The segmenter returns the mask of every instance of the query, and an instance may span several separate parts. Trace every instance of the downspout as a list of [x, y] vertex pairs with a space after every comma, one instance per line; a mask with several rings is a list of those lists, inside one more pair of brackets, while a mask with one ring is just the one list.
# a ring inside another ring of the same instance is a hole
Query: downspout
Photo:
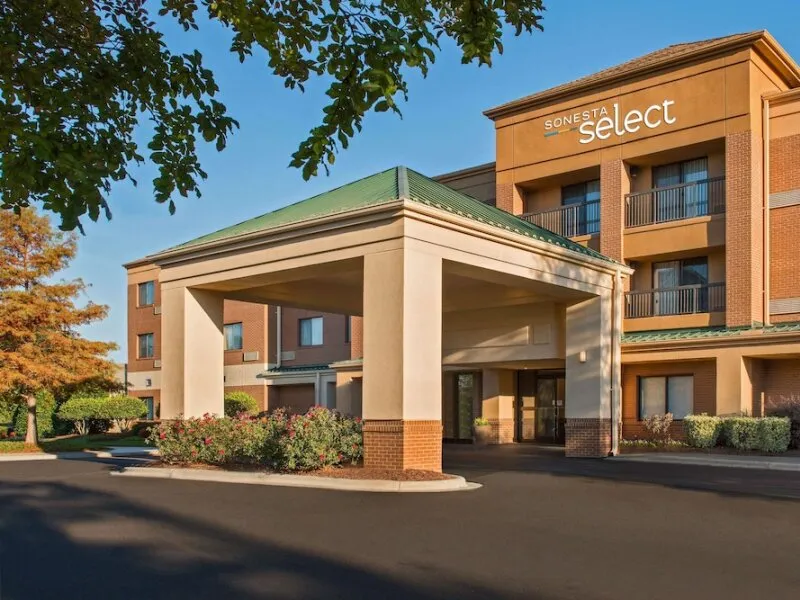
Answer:
[[276, 354], [277, 352], [276, 361], [276, 368], [280, 368], [282, 363], [282, 310], [281, 306], [276, 306]]
[[620, 433], [619, 428], [621, 377], [621, 341], [622, 325], [621, 321], [622, 309], [622, 281], [621, 272], [617, 270], [614, 277], [614, 289], [612, 307], [612, 338], [611, 342], [612, 362], [612, 368], [610, 389], [611, 403], [610, 411], [611, 415], [611, 445], [610, 456], [616, 456], [619, 452]]
[[762, 266], [763, 276], [763, 327], [771, 326], [770, 313], [770, 302], [771, 290], [770, 269], [771, 247], [770, 224], [771, 215], [770, 202], [770, 105], [768, 99], [764, 99], [762, 112], [763, 158], [762, 172], [763, 188], [763, 248], [762, 252], [763, 262]]

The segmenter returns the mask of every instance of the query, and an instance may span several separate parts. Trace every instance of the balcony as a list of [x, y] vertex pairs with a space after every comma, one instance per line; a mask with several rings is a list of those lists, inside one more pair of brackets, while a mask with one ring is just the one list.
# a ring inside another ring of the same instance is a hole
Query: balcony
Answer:
[[703, 313], [721, 312], [725, 310], [726, 300], [726, 291], [725, 282], [702, 285], [692, 285], [641, 291], [631, 291], [625, 294], [626, 298], [625, 307], [625, 317], [630, 319], [663, 316], [688, 315]]
[[536, 213], [528, 213], [520, 215], [520, 218], [564, 237], [574, 237], [598, 233], [600, 229], [600, 200], [593, 200], [584, 203], [569, 205]]
[[654, 189], [643, 192], [628, 194], [625, 199], [625, 227], [630, 228], [724, 213], [725, 209], [725, 177], [716, 177], [703, 180]]

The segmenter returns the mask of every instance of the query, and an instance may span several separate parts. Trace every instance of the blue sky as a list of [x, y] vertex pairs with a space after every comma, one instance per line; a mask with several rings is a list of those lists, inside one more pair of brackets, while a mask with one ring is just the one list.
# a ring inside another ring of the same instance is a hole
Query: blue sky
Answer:
[[325, 99], [323, 82], [308, 84], [305, 94], [286, 90], [280, 80], [270, 74], [261, 55], [241, 64], [228, 50], [229, 34], [215, 25], [187, 34], [162, 20], [167, 39], [174, 50], [200, 49], [217, 78], [223, 101], [241, 125], [222, 154], [207, 145], [200, 149], [201, 164], [210, 176], [202, 185], [202, 199], [177, 199], [177, 213], [173, 216], [152, 200], [152, 169], [146, 166], [137, 171], [138, 189], [126, 184], [115, 187], [110, 197], [113, 220], [87, 224], [85, 237], [79, 240], [79, 254], [65, 274], [67, 278], [80, 277], [89, 284], [88, 299], [111, 306], [109, 319], [84, 329], [85, 336], [119, 343], [115, 359], [125, 361], [126, 303], [125, 272], [121, 264], [208, 232], [256, 216], [380, 170], [402, 163], [430, 176], [493, 161], [495, 144], [492, 123], [481, 113], [485, 109], [625, 61], [668, 45], [767, 28], [793, 57], [800, 61], [800, 3], [795, 0], [762, 0], [755, 4], [741, 0], [673, 0], [669, 2], [570, 0], [545, 0], [548, 7], [543, 24], [546, 31], [504, 39], [505, 54], [495, 57], [492, 69], [462, 64], [455, 46], [446, 44], [425, 80], [415, 73], [409, 75], [410, 100], [402, 105], [403, 119], [388, 113], [367, 116], [362, 133], [338, 156], [330, 176], [322, 175], [305, 183], [298, 171], [287, 167], [292, 152], [318, 120]]

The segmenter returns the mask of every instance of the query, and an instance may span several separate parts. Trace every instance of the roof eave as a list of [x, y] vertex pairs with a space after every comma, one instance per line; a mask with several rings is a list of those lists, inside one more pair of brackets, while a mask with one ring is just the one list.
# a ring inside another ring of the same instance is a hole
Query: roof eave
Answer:
[[519, 99], [484, 111], [483, 114], [494, 121], [500, 118], [537, 108], [580, 95], [597, 88], [620, 84], [645, 74], [663, 70], [668, 64], [676, 66], [695, 61], [700, 58], [711, 57], [745, 47], [759, 46], [766, 58], [783, 73], [786, 78], [795, 85], [800, 85], [800, 68], [770, 34], [766, 31], [762, 30], [737, 38], [694, 50], [675, 58], [665, 58], [643, 66], [633, 68], [620, 74], [616, 74], [550, 93], [544, 91], [531, 97]]

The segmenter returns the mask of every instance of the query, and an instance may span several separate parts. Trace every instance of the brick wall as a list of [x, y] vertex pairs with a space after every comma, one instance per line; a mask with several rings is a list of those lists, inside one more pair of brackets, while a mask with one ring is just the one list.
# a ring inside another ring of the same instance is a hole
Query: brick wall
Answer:
[[565, 425], [566, 443], [565, 453], [567, 457], [586, 457], [599, 458], [608, 456], [611, 450], [611, 419], [572, 419], [568, 418]]
[[225, 386], [224, 391], [226, 394], [230, 392], [237, 391], [245, 392], [253, 397], [256, 401], [258, 403], [259, 411], [267, 410], [267, 385], [250, 385], [248, 386]]
[[787, 359], [783, 360], [763, 360], [763, 376], [764, 408], [765, 414], [770, 414], [771, 410], [779, 407], [788, 402], [800, 403], [800, 359]]
[[496, 207], [513, 214], [513, 204], [514, 192], [512, 183], [496, 183]]
[[[282, 364], [286, 366], [317, 364], [328, 364], [332, 362], [349, 359], [351, 355], [350, 343], [345, 341], [346, 327], [346, 319], [344, 315], [290, 308], [282, 308], [282, 351], [286, 352], [291, 351], [295, 353], [295, 358], [291, 360], [283, 359]], [[319, 317], [323, 317], [323, 344], [319, 346], [299, 346], [300, 339], [299, 324], [300, 319]]]
[[[770, 215], [770, 230], [771, 244], [770, 267], [770, 298], [776, 299], [800, 297], [800, 268], [798, 268], [798, 254], [797, 249], [800, 238], [800, 205], [772, 209]], [[800, 167], [796, 170], [800, 173]]]
[[[699, 414], [704, 412], [712, 415], [716, 414], [716, 362], [712, 361], [671, 362], [623, 365], [622, 380], [622, 435], [623, 439], [646, 438], [650, 435], [638, 419], [638, 409], [639, 399], [638, 378], [645, 376], [694, 375], [694, 413]], [[683, 434], [681, 423], [675, 423], [670, 433], [673, 438], [682, 440]]]
[[[157, 281], [158, 269], [154, 268], [152, 272], [142, 273], [127, 285], [128, 345], [128, 372], [152, 371], [154, 367], [154, 360], [161, 360], [161, 319], [160, 314], [155, 314], [155, 308], [161, 305], [161, 295], [160, 286]], [[156, 281], [154, 292], [154, 305], [138, 307], [138, 284], [149, 280]], [[154, 333], [154, 357], [146, 359], [139, 359], [138, 354], [138, 334]]]
[[363, 317], [353, 316], [351, 319], [350, 355], [351, 359], [363, 358]]
[[762, 151], [760, 138], [749, 131], [729, 134], [726, 138], [726, 293], [727, 304], [726, 321], [728, 326], [749, 326], [762, 319], [762, 272], [763, 228], [762, 197]]
[[770, 140], [770, 193], [776, 193], [800, 189], [800, 134]]
[[490, 443], [495, 444], [505, 444], [514, 443], [515, 439], [515, 423], [514, 419], [488, 419], [491, 429], [490, 436]]
[[373, 420], [364, 422], [364, 466], [370, 467], [397, 470], [414, 469], [441, 471], [442, 447], [442, 421]]
[[224, 300], [224, 314], [223, 318], [225, 324], [242, 323], [242, 336], [243, 346], [241, 350], [227, 350], [224, 354], [224, 365], [238, 365], [244, 362], [243, 358], [245, 352], [259, 352], [258, 362], [269, 363], [267, 345], [268, 311], [267, 305], [250, 303], [231, 300]]
[[628, 193], [630, 184], [624, 164], [621, 159], [605, 162], [601, 166], [601, 189], [600, 212], [601, 233], [600, 238], [600, 252], [611, 258], [622, 261], [623, 259], [624, 194]]

